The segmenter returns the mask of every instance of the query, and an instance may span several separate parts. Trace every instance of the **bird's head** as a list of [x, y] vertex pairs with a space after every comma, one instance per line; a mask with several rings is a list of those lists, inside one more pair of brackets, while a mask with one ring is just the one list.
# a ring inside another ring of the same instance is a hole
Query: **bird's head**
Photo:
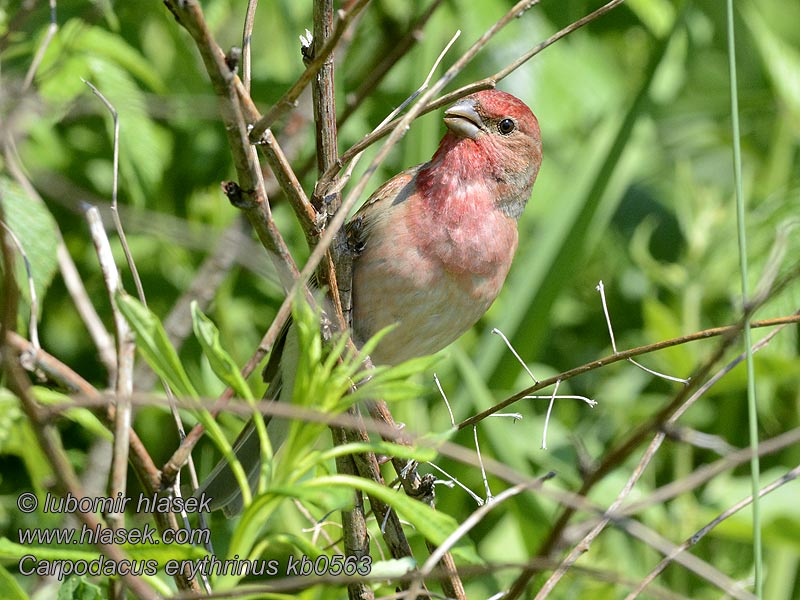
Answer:
[[431, 163], [453, 168], [455, 177], [484, 178], [487, 185], [493, 186], [498, 207], [510, 216], [517, 218], [522, 211], [528, 199], [542, 160], [542, 144], [538, 121], [528, 106], [513, 95], [499, 90], [486, 90], [472, 94], [461, 99], [445, 111], [444, 121], [448, 131]]

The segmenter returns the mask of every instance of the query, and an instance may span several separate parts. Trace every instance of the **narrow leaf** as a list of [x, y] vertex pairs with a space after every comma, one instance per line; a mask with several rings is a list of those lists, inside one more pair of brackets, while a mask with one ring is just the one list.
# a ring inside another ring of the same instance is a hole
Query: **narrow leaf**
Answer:
[[197, 398], [198, 394], [194, 388], [180, 361], [176, 351], [172, 345], [160, 320], [147, 308], [134, 298], [124, 293], [117, 293], [115, 299], [118, 307], [137, 335], [137, 348], [152, 369], [167, 382], [175, 393], [186, 398]]

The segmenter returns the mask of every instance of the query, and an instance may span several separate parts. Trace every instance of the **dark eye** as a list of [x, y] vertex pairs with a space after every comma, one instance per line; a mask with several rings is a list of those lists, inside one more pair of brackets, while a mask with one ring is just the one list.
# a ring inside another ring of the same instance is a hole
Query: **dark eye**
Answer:
[[510, 134], [516, 127], [514, 120], [510, 118], [505, 118], [498, 122], [498, 129], [501, 134], [506, 135]]

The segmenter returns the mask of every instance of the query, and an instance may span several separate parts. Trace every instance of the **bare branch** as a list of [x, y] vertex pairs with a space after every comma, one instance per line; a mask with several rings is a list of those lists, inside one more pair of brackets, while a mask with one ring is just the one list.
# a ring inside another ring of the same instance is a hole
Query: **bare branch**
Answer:
[[40, 65], [46, 51], [58, 30], [57, 16], [56, 11], [56, 0], [49, 0], [50, 12], [50, 21], [44, 38], [39, 46], [26, 74], [22, 87], [23, 92], [27, 90], [31, 85]]
[[[124, 292], [108, 239], [97, 209], [93, 207], [86, 212], [91, 237], [95, 246], [112, 310], [116, 333], [117, 354], [116, 407], [114, 430], [113, 454], [110, 477], [110, 494], [113, 498], [118, 494], [123, 497], [126, 495], [127, 469], [130, 440], [130, 431], [132, 422], [130, 398], [133, 390], [132, 380], [135, 348], [133, 331], [119, 310], [116, 301], [117, 294]], [[108, 514], [110, 525], [115, 529], [124, 528], [124, 513]]]
[[[540, 381], [536, 384], [520, 391], [490, 408], [464, 420], [456, 427], [463, 429], [470, 426], [544, 388], [554, 385], [557, 380], [565, 381], [594, 370], [622, 360], [690, 342], [721, 336], [731, 335], [741, 330], [741, 324], [712, 328], [686, 335], [630, 349], [598, 359]], [[787, 316], [755, 321], [750, 324], [752, 328], [770, 327], [800, 322], [800, 312]]]
[[114, 129], [113, 142], [113, 177], [111, 210], [115, 228], [125, 255], [127, 263], [134, 280], [139, 299], [146, 307], [146, 300], [142, 284], [119, 216], [118, 205], [119, 161], [119, 134], [120, 128], [118, 112], [110, 101], [90, 82], [82, 80], [108, 109], [112, 117]]
[[252, 42], [252, 36], [256, 12], [258, 4], [258, 0], [248, 0], [246, 15], [244, 24], [242, 44], [242, 82], [245, 90], [249, 95], [251, 87], [251, 64]]
[[[447, 105], [462, 97], [475, 92], [496, 87], [497, 83], [530, 59], [555, 42], [591, 21], [596, 19], [623, 2], [625, 0], [613, 0], [601, 8], [564, 28], [546, 40], [537, 45], [517, 60], [495, 74], [446, 94], [435, 100], [427, 102], [425, 106], [417, 116], [423, 115]], [[344, 165], [359, 153], [400, 126], [400, 119], [395, 119], [366, 136], [341, 155], [338, 162], [339, 166]], [[325, 175], [328, 179], [334, 175], [330, 172]], [[528, 8], [537, 2], [531, 2]]]
[[365, 6], [369, 0], [357, 0], [348, 11], [339, 11], [337, 20], [326, 43], [320, 49], [314, 53], [314, 57], [300, 77], [295, 83], [271, 109], [253, 125], [250, 138], [255, 144], [259, 140], [267, 129], [287, 112], [295, 107], [296, 102], [302, 92], [312, 81], [331, 55], [349, 24]]
[[[703, 537], [721, 523], [752, 503], [752, 495], [751, 495], [732, 506], [719, 515], [685, 541], [683, 544], [677, 546], [653, 569], [624, 600], [634, 600], [674, 561], [676, 557], [698, 543]], [[759, 496], [763, 497], [785, 484], [795, 480], [800, 476], [800, 465], [788, 472], [759, 491]]]
[[257, 157], [248, 137], [248, 128], [241, 110], [252, 110], [252, 101], [249, 107], [240, 102], [238, 88], [242, 87], [241, 81], [229, 69], [224, 54], [213, 38], [208, 28], [197, 0], [166, 0], [165, 4], [194, 40], [200, 53], [216, 94], [220, 99], [221, 113], [238, 178], [239, 184], [225, 184], [224, 190], [230, 201], [243, 210], [276, 267], [282, 283], [287, 290], [297, 277], [297, 268], [285, 243], [272, 218], [268, 203], [261, 170]]

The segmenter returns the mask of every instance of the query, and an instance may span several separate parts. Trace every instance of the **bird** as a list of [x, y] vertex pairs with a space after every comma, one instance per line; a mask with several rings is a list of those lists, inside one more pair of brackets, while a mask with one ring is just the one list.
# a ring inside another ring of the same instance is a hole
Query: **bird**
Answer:
[[431, 161], [403, 171], [381, 186], [354, 216], [347, 227], [357, 252], [353, 262], [353, 338], [358, 346], [385, 327], [396, 324], [371, 355], [372, 363], [392, 365], [441, 350], [471, 328], [485, 313], [502, 289], [518, 244], [517, 222], [530, 196], [542, 159], [541, 135], [537, 119], [527, 105], [513, 95], [499, 90], [484, 90], [465, 97], [443, 112], [447, 131]]
[[[387, 326], [395, 326], [382, 337], [370, 355], [373, 364], [390, 365], [441, 351], [472, 327], [486, 312], [502, 289], [518, 244], [517, 222], [529, 199], [542, 162], [542, 140], [537, 118], [523, 101], [509, 93], [491, 88], [463, 97], [444, 111], [446, 132], [431, 160], [398, 173], [375, 191], [347, 224], [347, 236], [353, 255], [352, 288], [352, 337], [358, 348]], [[228, 515], [241, 509], [236, 483], [219, 479], [228, 466], [222, 462], [211, 474], [201, 490], [210, 496], [220, 495], [211, 505], [225, 507]], [[257, 479], [260, 448], [252, 425], [239, 438], [233, 447], [253, 483]], [[265, 371], [276, 372], [272, 356]]]

